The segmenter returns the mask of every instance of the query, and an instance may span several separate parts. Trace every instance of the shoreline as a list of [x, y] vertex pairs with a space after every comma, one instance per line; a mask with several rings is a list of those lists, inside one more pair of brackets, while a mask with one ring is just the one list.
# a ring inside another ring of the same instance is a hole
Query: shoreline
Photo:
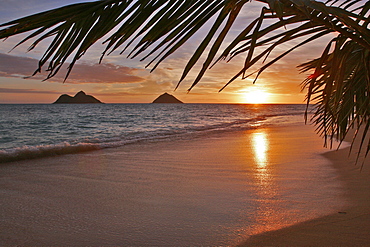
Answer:
[[[313, 134], [310, 126], [292, 125], [287, 127], [272, 127], [218, 134], [168, 142], [155, 142], [143, 145], [139, 143], [118, 148], [11, 163], [0, 167], [0, 192], [2, 196], [0, 233], [0, 243], [4, 245], [124, 245], [141, 246], [150, 245], [165, 246], [214, 245], [227, 246], [240, 243], [250, 235], [280, 228], [330, 213], [341, 206], [339, 187], [335, 171], [317, 152], [322, 149], [322, 140]], [[319, 206], [329, 200], [317, 189], [322, 185], [327, 187], [323, 190], [331, 194], [331, 205]], [[328, 184], [325, 178], [336, 179]], [[263, 197], [253, 199], [253, 193]], [[175, 229], [181, 224], [181, 232]], [[247, 187], [254, 190], [249, 194]]]
[[[356, 165], [356, 153], [358, 146], [356, 142], [351, 154], [349, 154], [350, 147], [343, 148], [339, 150], [332, 150], [321, 155], [327, 159], [330, 160], [331, 164], [338, 173], [338, 179], [343, 185], [343, 195], [348, 205], [341, 211], [311, 220], [303, 222], [284, 228], [273, 231], [264, 232], [250, 237], [244, 242], [237, 246], [370, 246], [370, 237], [369, 239], [370, 226], [370, 155], [366, 159], [362, 156]], [[362, 162], [363, 166], [361, 170]]]

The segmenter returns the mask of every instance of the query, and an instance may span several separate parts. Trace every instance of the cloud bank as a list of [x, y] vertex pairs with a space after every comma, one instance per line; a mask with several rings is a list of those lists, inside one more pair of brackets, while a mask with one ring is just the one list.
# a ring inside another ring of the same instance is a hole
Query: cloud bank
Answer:
[[[138, 83], [144, 81], [145, 79], [137, 75], [142, 69], [132, 68], [124, 66], [107, 63], [101, 64], [91, 64], [83, 63], [81, 64], [76, 64], [67, 80], [64, 82], [74, 84], [95, 83], [115, 83], [119, 84], [124, 83]], [[30, 76], [37, 68], [38, 60], [31, 58], [8, 55], [9, 54], [0, 53], [0, 76], [5, 77], [10, 77], [21, 78]], [[55, 82], [63, 82], [65, 78], [65, 73], [61, 72], [54, 77], [48, 80]], [[38, 79], [42, 80], [46, 78], [46, 73], [34, 75], [33, 79]]]

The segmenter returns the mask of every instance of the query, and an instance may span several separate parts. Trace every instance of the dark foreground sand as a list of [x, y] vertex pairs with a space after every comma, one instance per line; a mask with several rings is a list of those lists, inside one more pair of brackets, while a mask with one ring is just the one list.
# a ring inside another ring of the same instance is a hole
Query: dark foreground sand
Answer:
[[[370, 246], [370, 157], [360, 159], [356, 166], [356, 153], [352, 152], [349, 158], [349, 147], [336, 151], [331, 151], [324, 154], [324, 156], [331, 161], [333, 166], [339, 173], [339, 178], [344, 185], [344, 195], [350, 206], [345, 209], [335, 213], [322, 217], [294, 225], [289, 227], [252, 236], [240, 246]], [[355, 145], [354, 151], [356, 151], [357, 144]], [[363, 169], [360, 168], [363, 163]]]

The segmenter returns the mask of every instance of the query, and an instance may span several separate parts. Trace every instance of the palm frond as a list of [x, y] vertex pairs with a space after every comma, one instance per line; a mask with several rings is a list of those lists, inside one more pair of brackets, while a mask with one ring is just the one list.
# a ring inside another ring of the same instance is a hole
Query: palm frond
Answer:
[[352, 40], [345, 37], [340, 36], [331, 41], [334, 47], [332, 52], [329, 52], [331, 44], [325, 50], [323, 54], [320, 58], [301, 65], [300, 66], [302, 72], [306, 72], [312, 70], [316, 71], [303, 83], [303, 87], [308, 88], [307, 101], [309, 103], [313, 101], [316, 105], [316, 111], [313, 118], [314, 123], [317, 125], [317, 129], [320, 134], [326, 137], [326, 142], [332, 144], [334, 139], [343, 141], [350, 129], [355, 128], [357, 134], [364, 125], [364, 130], [361, 138], [360, 149], [366, 147], [366, 153], [369, 153], [370, 143], [364, 143], [369, 134], [368, 129], [370, 117], [370, 82], [369, 78], [370, 72], [370, 52]]
[[[49, 62], [48, 67], [49, 74], [46, 79], [53, 77], [68, 58], [72, 57], [66, 77], [67, 78], [76, 61], [81, 58], [92, 45], [102, 38], [108, 36], [104, 43], [107, 45], [101, 58], [125, 45], [122, 52], [126, 50], [131, 46], [129, 56], [131, 58], [141, 55], [144, 51], [150, 50], [149, 54], [145, 55], [142, 60], [146, 59], [158, 52], [149, 64], [156, 62], [153, 69], [161, 62], [173, 53], [201, 29], [210, 18], [217, 15], [213, 25], [188, 62], [178, 84], [185, 78], [202, 56], [207, 52], [202, 68], [190, 89], [198, 83], [212, 63], [241, 9], [249, 0], [186, 0], [182, 1], [174, 0], [146, 0], [134, 1], [102, 0], [98, 1], [72, 5], [30, 16], [0, 25], [7, 28], [0, 30], [0, 39], [21, 33], [33, 30], [35, 31], [17, 45], [38, 37], [31, 46], [30, 50], [47, 38], [53, 35], [54, 39], [39, 62], [39, 67], [34, 73], [40, 72], [43, 66]], [[254, 53], [258, 47], [264, 46], [268, 42], [279, 42], [267, 48], [269, 54], [277, 47], [298, 37], [290, 37], [292, 32], [302, 33], [301, 36], [313, 36], [322, 31], [316, 27], [322, 27], [332, 32], [338, 32], [368, 49], [370, 48], [370, 40], [366, 25], [369, 4], [365, 2], [358, 14], [346, 10], [360, 1], [353, 0], [347, 1], [345, 8], [334, 7], [335, 1], [328, 1], [332, 3], [330, 7], [320, 2], [305, 0], [259, 0], [267, 4], [262, 10], [259, 18], [251, 23], [222, 53], [222, 57], [235, 56], [247, 51], [247, 53], [242, 75], [245, 79], [246, 69], [251, 67], [251, 61], [258, 62]], [[295, 28], [272, 38], [265, 38], [271, 33], [285, 26], [296, 24], [304, 22], [308, 24]], [[276, 23], [260, 30], [265, 20], [277, 19]], [[211, 41], [217, 34], [215, 41], [211, 45]], [[313, 30], [310, 35], [306, 30]]]

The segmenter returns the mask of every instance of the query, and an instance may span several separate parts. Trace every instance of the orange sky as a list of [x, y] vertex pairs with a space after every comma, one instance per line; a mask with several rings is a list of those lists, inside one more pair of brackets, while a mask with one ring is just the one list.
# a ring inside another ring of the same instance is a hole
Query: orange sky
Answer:
[[[196, 66], [194, 70], [174, 93], [174, 89], [185, 65], [195, 47], [196, 41], [200, 41], [201, 33], [199, 37], [194, 37], [191, 44], [188, 44], [166, 60], [151, 74], [145, 67], [146, 63], [128, 59], [123, 55], [113, 54], [105, 58], [102, 64], [97, 64], [103, 47], [99, 44], [94, 46], [80, 61], [75, 67], [67, 81], [63, 83], [65, 71], [61, 71], [57, 76], [47, 81], [42, 81], [47, 74], [38, 75], [30, 79], [23, 79], [23, 77], [31, 75], [37, 66], [37, 61], [41, 56], [47, 44], [43, 43], [32, 52], [26, 54], [27, 46], [22, 46], [8, 54], [8, 52], [21, 37], [10, 38], [4, 42], [0, 42], [0, 103], [53, 103], [61, 93], [73, 95], [82, 90], [106, 103], [149, 103], [162, 93], [167, 92], [174, 95], [186, 103], [304, 103], [304, 95], [301, 91], [300, 84], [307, 75], [299, 74], [296, 65], [319, 56], [323, 48], [322, 43], [318, 42], [295, 52], [266, 71], [259, 79], [256, 84], [252, 83], [253, 79], [237, 80], [219, 94], [218, 91], [233, 75], [241, 69], [244, 57], [237, 58], [229, 63], [222, 62], [207, 72], [201, 82], [188, 94], [187, 90], [201, 65]], [[0, 22], [2, 23], [18, 17], [77, 1], [66, 1], [58, 0], [51, 3], [44, 0], [27, 0], [29, 4], [24, 7], [25, 0], [15, 2], [8, 0], [0, 1]], [[242, 13], [241, 20], [246, 19], [253, 14], [253, 8], [249, 8]], [[245, 25], [240, 22], [235, 26], [235, 30], [241, 29]], [[254, 9], [259, 10], [257, 6], [251, 5]]]

